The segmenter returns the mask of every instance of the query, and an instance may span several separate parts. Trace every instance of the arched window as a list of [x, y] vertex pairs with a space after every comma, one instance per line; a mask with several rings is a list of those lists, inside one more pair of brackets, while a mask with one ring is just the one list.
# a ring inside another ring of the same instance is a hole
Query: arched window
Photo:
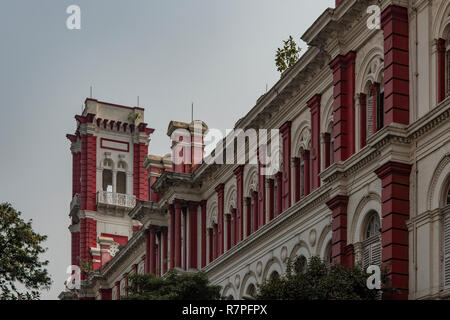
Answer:
[[125, 194], [127, 193], [127, 189], [126, 182], [127, 178], [126, 173], [127, 165], [124, 161], [120, 161], [117, 166], [118, 170], [116, 178], [116, 192], [120, 194]]
[[102, 172], [102, 185], [103, 191], [112, 192], [113, 192], [113, 175], [112, 171], [113, 165], [113, 160], [107, 158], [103, 160], [103, 168], [104, 168]]
[[364, 233], [363, 250], [363, 267], [366, 268], [372, 265], [381, 265], [381, 248], [380, 227], [381, 223], [380, 222], [379, 214], [376, 212], [370, 212], [366, 221]]

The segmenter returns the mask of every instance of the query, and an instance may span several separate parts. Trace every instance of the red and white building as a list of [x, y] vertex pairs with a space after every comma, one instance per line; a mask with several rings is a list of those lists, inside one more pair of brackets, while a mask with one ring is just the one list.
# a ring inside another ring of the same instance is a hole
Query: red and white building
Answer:
[[[450, 296], [450, 1], [442, 0], [342, 0], [322, 14], [301, 38], [310, 46], [296, 65], [284, 72], [279, 80], [234, 127], [245, 129], [280, 129], [281, 145], [281, 170], [273, 176], [262, 176], [260, 165], [189, 164], [189, 160], [203, 148], [203, 137], [194, 135], [190, 141], [180, 140], [173, 142], [174, 154], [182, 144], [184, 164], [173, 165], [170, 154], [163, 157], [147, 155], [151, 132], [144, 122], [144, 110], [88, 99], [82, 115], [76, 116], [77, 126], [75, 134], [69, 136], [73, 158], [73, 199], [70, 206], [72, 245], [72, 264], [92, 263], [95, 272], [88, 277], [84, 276], [78, 299], [116, 299], [126, 294], [126, 275], [130, 273], [152, 273], [162, 277], [171, 267], [187, 272], [203, 270], [214, 284], [222, 285], [223, 296], [239, 299], [254, 296], [257, 285], [275, 274], [285, 273], [287, 258], [319, 256], [334, 263], [365, 266], [376, 264], [386, 267], [390, 284], [398, 290], [395, 294], [384, 294], [383, 299], [442, 299]], [[381, 29], [369, 29], [367, 7], [379, 4], [381, 11]], [[167, 135], [180, 128], [193, 132], [193, 124], [171, 121]], [[236, 154], [244, 155], [247, 149], [237, 149]], [[208, 128], [200, 121], [204, 134]]]

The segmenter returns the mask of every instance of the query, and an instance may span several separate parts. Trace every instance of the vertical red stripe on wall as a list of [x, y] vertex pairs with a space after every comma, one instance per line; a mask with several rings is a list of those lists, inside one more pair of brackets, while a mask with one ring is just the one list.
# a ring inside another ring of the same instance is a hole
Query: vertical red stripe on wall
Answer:
[[206, 205], [207, 207], [207, 202], [208, 201], [204, 200], [200, 202], [201, 208], [201, 266], [202, 268], [206, 266], [206, 239], [207, 231], [206, 224], [207, 210]]
[[112, 289], [100, 289], [100, 294], [101, 300], [112, 300]]
[[170, 268], [174, 269], [175, 265], [175, 212], [174, 205], [170, 205], [169, 207], [170, 217]]
[[356, 53], [352, 51], [345, 56], [339, 55], [329, 64], [333, 72], [334, 99], [333, 112], [333, 127], [334, 149], [334, 161], [344, 161], [353, 154], [355, 144], [354, 119], [355, 71], [355, 65]]
[[438, 103], [442, 102], [446, 97], [446, 42], [444, 39], [440, 39], [437, 41], [438, 71]]
[[367, 115], [366, 110], [367, 106], [366, 99], [367, 99], [365, 94], [361, 93], [359, 95], [359, 113], [360, 119], [359, 123], [360, 123], [359, 127], [360, 135], [360, 149], [364, 148], [366, 146], [367, 134]]
[[189, 269], [198, 269], [197, 246], [198, 242], [197, 231], [198, 227], [197, 220], [197, 212], [199, 203], [195, 202], [190, 202], [189, 205], [189, 242]]
[[162, 263], [163, 265], [163, 269], [162, 274], [164, 274], [167, 272], [168, 268], [168, 261], [167, 263], [168, 257], [168, 229], [167, 227], [163, 227], [162, 229], [162, 233], [163, 251], [163, 259]]
[[282, 159], [283, 163], [283, 167], [282, 196], [282, 211], [288, 209], [291, 205], [291, 121], [287, 121], [280, 129], [282, 137], [282, 149], [283, 155]]
[[252, 198], [248, 197], [246, 199], [246, 237], [250, 236], [251, 232], [251, 220], [252, 222], [251, 213], [252, 209], [251, 208], [251, 199]]
[[91, 134], [86, 134], [81, 136], [82, 143], [81, 148], [81, 193], [81, 210], [85, 210], [96, 211], [96, 149], [97, 138]]
[[382, 12], [381, 19], [381, 26], [384, 33], [384, 116], [384, 124], [388, 125], [392, 123], [409, 124], [409, 36], [408, 9], [404, 7], [391, 5]]
[[174, 264], [176, 268], [181, 268], [181, 231], [182, 233], [181, 226], [181, 220], [182, 216], [181, 207], [181, 200], [177, 200], [174, 202], [175, 210], [175, 236], [174, 234], [175, 242], [175, 257], [174, 255], [175, 260], [175, 264]]
[[274, 180], [272, 179], [268, 179], [268, 180], [269, 206], [268, 210], [269, 216], [269, 220], [270, 222], [273, 218], [274, 220], [274, 203], [275, 199], [274, 192]]
[[332, 260], [334, 264], [346, 265], [346, 259], [345, 248], [347, 244], [347, 214], [348, 196], [339, 195], [327, 202], [327, 205], [332, 212]]
[[218, 199], [218, 230], [217, 239], [218, 239], [217, 246], [218, 248], [217, 253], [219, 257], [224, 251], [224, 184], [219, 184], [221, 185], [217, 186], [215, 190], [216, 190]]
[[320, 131], [320, 116], [321, 98], [321, 94], [316, 94], [307, 104], [310, 110], [311, 118], [311, 152], [310, 156], [311, 160], [311, 171], [312, 175], [311, 180], [311, 192], [320, 187], [320, 176], [321, 168]]
[[386, 275], [390, 286], [397, 289], [393, 294], [389, 292], [383, 293], [383, 299], [408, 299], [408, 293], [409, 256], [408, 249], [409, 242], [408, 235], [408, 229], [406, 224], [409, 219], [409, 192], [411, 165], [394, 162], [388, 162], [375, 171], [376, 175], [381, 179], [382, 188], [381, 192], [382, 196], [382, 266], [387, 270]]
[[266, 213], [266, 194], [265, 175], [262, 174], [262, 171], [265, 166], [266, 159], [262, 158], [265, 157], [265, 150], [260, 149], [263, 147], [259, 147], [257, 152], [258, 158], [258, 229], [265, 225], [266, 221], [265, 217]]
[[236, 211], [237, 209], [236, 215], [237, 223], [236, 221], [237, 229], [236, 243], [239, 243], [244, 237], [244, 228], [243, 223], [244, 219], [243, 200], [244, 202], [243, 195], [243, 178], [244, 166], [241, 165], [234, 170], [234, 173], [236, 177]]
[[137, 200], [148, 200], [148, 187], [147, 172], [143, 164], [148, 153], [148, 146], [144, 143], [140, 143], [138, 144], [134, 144], [134, 157], [133, 174], [133, 178], [134, 194]]

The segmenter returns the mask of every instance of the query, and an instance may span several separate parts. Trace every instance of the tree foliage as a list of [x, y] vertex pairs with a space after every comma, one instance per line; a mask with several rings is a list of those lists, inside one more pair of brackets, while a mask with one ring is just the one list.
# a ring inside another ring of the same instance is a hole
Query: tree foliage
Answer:
[[318, 257], [312, 257], [304, 269], [301, 265], [302, 261], [298, 258], [293, 264], [289, 261], [286, 274], [279, 277], [274, 277], [260, 286], [257, 299], [264, 300], [375, 300], [379, 295], [379, 291], [368, 289], [366, 283], [368, 275], [360, 268], [349, 268], [339, 265], [334, 265], [330, 266], [325, 263]]
[[20, 218], [21, 213], [17, 211], [8, 203], [2, 203], [0, 206], [0, 299], [16, 300], [17, 299], [40, 299], [40, 290], [50, 289], [51, 280], [47, 272], [46, 267], [49, 261], [40, 261], [39, 256], [47, 250], [40, 245], [47, 239], [47, 237], [34, 232], [32, 228], [32, 221], [25, 222]]
[[297, 45], [292, 36], [289, 36], [288, 40], [283, 41], [283, 48], [278, 48], [276, 54], [275, 58], [275, 62], [277, 69], [280, 73], [293, 66], [298, 61], [301, 48], [297, 46]]
[[151, 274], [138, 275], [138, 274], [129, 275], [128, 297], [125, 299], [136, 300], [216, 300], [220, 299], [220, 287], [211, 285], [208, 279], [204, 273], [180, 274], [173, 270], [169, 270], [164, 277], [159, 278]]

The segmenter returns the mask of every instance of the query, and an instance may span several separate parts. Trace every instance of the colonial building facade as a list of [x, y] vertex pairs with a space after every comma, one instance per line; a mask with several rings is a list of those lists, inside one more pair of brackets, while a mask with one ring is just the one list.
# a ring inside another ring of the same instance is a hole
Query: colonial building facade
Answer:
[[[203, 155], [203, 138], [208, 128], [203, 122], [170, 122], [167, 134], [172, 137], [178, 129], [188, 134], [172, 140], [172, 153], [163, 157], [147, 154], [152, 131], [144, 122], [144, 110], [88, 99], [82, 115], [77, 116], [76, 134], [68, 135], [73, 156], [73, 199], [70, 206], [72, 245], [72, 264], [93, 270], [83, 275], [79, 299], [116, 299], [127, 295], [127, 274], [148, 272], [162, 277], [171, 267], [186, 272], [204, 271], [213, 283], [222, 286], [222, 296], [236, 299], [253, 298], [258, 284], [276, 274], [284, 274], [288, 258], [318, 256], [330, 262], [350, 266], [380, 265], [386, 268], [389, 284], [397, 289], [394, 293], [384, 294], [383, 299], [444, 299], [450, 296], [450, 2], [445, 0], [342, 0], [322, 14], [301, 38], [310, 46], [296, 64], [282, 74], [281, 78], [236, 125], [235, 129], [280, 129], [280, 170], [272, 175], [263, 175], [259, 149], [256, 162], [236, 165], [197, 163]], [[379, 28], [369, 28], [367, 8], [372, 5], [380, 6], [381, 19]], [[234, 151], [233, 156], [246, 156], [254, 146], [249, 138], [247, 145]], [[213, 156], [222, 157], [221, 151], [217, 149]]]

